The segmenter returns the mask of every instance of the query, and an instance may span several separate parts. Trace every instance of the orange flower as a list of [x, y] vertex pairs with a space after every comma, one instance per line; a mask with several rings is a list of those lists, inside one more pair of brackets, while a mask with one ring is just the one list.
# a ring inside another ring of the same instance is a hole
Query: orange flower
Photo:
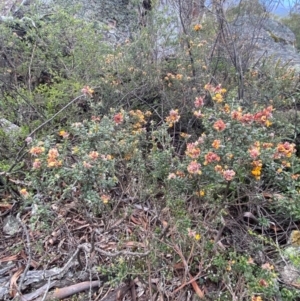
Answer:
[[192, 136], [186, 133], [182, 132], [181, 131], [180, 135], [182, 138], [187, 139], [191, 137]]
[[274, 144], [272, 143], [264, 143], [262, 144], [263, 148], [264, 148], [268, 149], [273, 147]]
[[200, 175], [202, 173], [200, 169], [201, 167], [201, 166], [197, 161], [194, 161], [190, 162], [190, 163], [187, 168], [188, 172], [192, 174], [198, 174]]
[[197, 118], [199, 118], [203, 117], [203, 115], [199, 109], [198, 111], [194, 111], [193, 115]]
[[103, 194], [104, 195], [100, 195], [102, 196], [100, 197], [103, 203], [106, 204], [108, 203], [111, 198], [109, 195]]
[[195, 146], [198, 144], [194, 143], [188, 143], [187, 146], [186, 155], [193, 159], [195, 159], [199, 157], [200, 155], [200, 149], [197, 147]]
[[48, 158], [48, 165], [46, 165], [50, 168], [54, 167], [58, 167], [62, 166], [62, 161], [60, 160], [49, 160]]
[[245, 114], [239, 117], [239, 120], [244, 124], [248, 124], [252, 123], [254, 118], [252, 114], [248, 113]]
[[168, 180], [175, 179], [176, 179], [176, 174], [174, 173], [170, 173], [168, 176]]
[[169, 127], [172, 127], [174, 123], [178, 122], [180, 118], [180, 115], [178, 113], [178, 109], [174, 110], [173, 108], [170, 112], [168, 117], [166, 117], [166, 122], [168, 123]]
[[287, 142], [283, 142], [285, 143], [279, 143], [276, 149], [276, 153], [274, 154], [274, 158], [276, 159], [284, 157], [290, 158], [295, 151], [295, 144]]
[[59, 136], [64, 137], [62, 138], [67, 138], [69, 135], [69, 133], [65, 132], [67, 131], [62, 130], [60, 131], [59, 132]]
[[255, 121], [259, 123], [267, 126], [267, 127], [271, 125], [271, 123], [268, 119], [272, 117], [273, 106], [269, 106], [261, 111], [256, 113], [253, 117]]
[[218, 149], [220, 146], [221, 141], [219, 140], [214, 140], [212, 144], [212, 147], [216, 149]]
[[223, 101], [223, 97], [220, 93], [216, 93], [215, 96], [212, 97], [212, 99], [218, 103], [224, 102]]
[[239, 111], [235, 111], [237, 110], [233, 111], [232, 110], [231, 117], [232, 119], [236, 120], [240, 120], [242, 117], [242, 113]]
[[216, 162], [220, 161], [220, 157], [216, 154], [212, 152], [208, 152], [205, 156], [205, 160], [204, 164], [207, 165], [209, 163]]
[[225, 104], [223, 109], [225, 113], [230, 113], [230, 106], [227, 104]]
[[214, 123], [213, 128], [218, 131], [223, 131], [226, 127], [225, 122], [224, 124], [223, 120], [220, 119], [218, 120]]
[[102, 119], [98, 116], [92, 116], [91, 119], [92, 121], [97, 122], [101, 120]]
[[196, 32], [202, 29], [202, 26], [200, 24], [196, 24], [195, 26], [194, 24], [194, 31], [196, 31]]
[[248, 150], [250, 154], [250, 157], [255, 160], [260, 155], [260, 151], [259, 148], [255, 147], [250, 147], [252, 148]]
[[113, 119], [116, 125], [118, 125], [122, 123], [124, 119], [124, 118], [122, 113], [117, 113], [119, 114], [114, 115]]
[[253, 168], [251, 172], [251, 174], [256, 178], [254, 179], [259, 180], [261, 175], [262, 163], [262, 161], [260, 160], [256, 160], [258, 161], [253, 161], [252, 164]]
[[282, 166], [287, 168], [291, 167], [291, 163], [285, 160], [284, 160], [281, 162]]
[[226, 181], [230, 181], [234, 178], [235, 174], [236, 173], [232, 170], [228, 170], [230, 169], [223, 171], [223, 177]]
[[89, 169], [93, 166], [91, 164], [85, 161], [83, 161], [83, 167], [87, 169]]
[[294, 174], [292, 176], [291, 174], [291, 178], [294, 180], [297, 180], [300, 176], [300, 174]]
[[46, 148], [37, 146], [32, 148], [31, 148], [29, 152], [31, 152], [29, 153], [35, 156], [39, 155], [45, 151], [45, 149]]
[[185, 175], [184, 172], [183, 172], [179, 170], [177, 172], [176, 170], [176, 175], [179, 177], [184, 178]]
[[197, 97], [194, 102], [194, 106], [197, 108], [202, 107], [204, 104], [204, 98], [202, 97]]
[[35, 159], [33, 163], [33, 169], [39, 169], [41, 167], [41, 163], [40, 159]]
[[274, 270], [274, 266], [267, 262], [261, 265], [261, 267], [262, 269], [270, 271]]
[[99, 153], [95, 151], [91, 151], [88, 156], [89, 156], [90, 159], [95, 160], [99, 157]]
[[55, 148], [53, 148], [48, 151], [48, 156], [47, 160], [48, 164], [47, 166], [50, 168], [54, 167], [58, 167], [62, 165], [62, 161], [61, 160], [57, 160], [57, 158], [59, 155], [58, 150]]
[[20, 194], [25, 198], [27, 198], [29, 195], [28, 191], [24, 188], [20, 190]]
[[221, 165], [216, 165], [214, 168], [216, 172], [221, 173], [223, 173], [223, 169]]
[[48, 157], [54, 159], [58, 157], [59, 155], [58, 150], [55, 148], [53, 148], [49, 150], [48, 153]]
[[88, 95], [91, 97], [92, 97], [92, 96], [94, 92], [95, 91], [88, 86], [84, 86], [81, 91], [83, 94]]

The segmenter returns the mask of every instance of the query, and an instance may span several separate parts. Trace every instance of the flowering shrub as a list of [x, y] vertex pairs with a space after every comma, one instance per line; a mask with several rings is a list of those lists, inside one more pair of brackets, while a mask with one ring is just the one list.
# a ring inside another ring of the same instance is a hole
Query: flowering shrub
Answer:
[[[61, 129], [53, 136], [48, 136], [39, 141], [32, 140], [28, 146], [28, 155], [31, 161], [31, 170], [27, 179], [31, 181], [30, 190], [23, 189], [19, 192], [26, 200], [36, 202], [35, 194], [42, 194], [62, 203], [70, 199], [75, 199], [88, 207], [94, 212], [103, 216], [116, 201], [117, 196], [125, 193], [132, 196], [138, 194], [141, 201], [151, 198], [158, 208], [169, 208], [174, 223], [181, 234], [194, 233], [193, 238], [200, 243], [204, 233], [202, 227], [192, 230], [192, 221], [186, 216], [184, 199], [193, 199], [205, 205], [206, 210], [213, 210], [217, 206], [222, 210], [217, 214], [216, 223], [225, 214], [228, 204], [234, 205], [240, 202], [254, 202], [258, 205], [265, 201], [265, 195], [283, 195], [285, 197], [273, 198], [268, 208], [276, 208], [285, 215], [291, 214], [300, 219], [299, 202], [300, 187], [298, 179], [300, 174], [299, 161], [295, 154], [295, 144], [277, 137], [273, 130], [273, 124], [277, 124], [272, 115], [274, 108], [270, 105], [266, 107], [245, 108], [233, 101], [223, 99], [222, 86], [209, 86], [202, 90], [209, 89], [210, 93], [220, 93], [222, 100], [218, 97], [214, 98], [214, 106], [206, 106], [204, 97], [198, 96], [195, 101], [191, 100], [194, 116], [201, 124], [201, 132], [181, 133], [179, 141], [173, 133], [181, 120], [181, 111], [176, 108], [172, 109], [161, 124], [157, 124], [149, 111], [144, 112], [138, 109], [129, 111], [112, 109], [108, 115], [93, 116], [88, 120], [73, 123], [68, 129]], [[85, 86], [85, 92], [88, 97], [92, 90]], [[186, 150], [181, 154], [176, 152], [181, 146]], [[164, 201], [159, 201], [159, 194], [164, 194]], [[194, 115], [196, 110], [201, 110], [201, 114]], [[262, 283], [261, 288], [268, 287]]]
[[[195, 281], [185, 280], [190, 284], [216, 285], [219, 294], [212, 294], [208, 300], [230, 300], [235, 296], [243, 295], [246, 300], [271, 300], [273, 296], [279, 294], [276, 267], [264, 266], [252, 258], [257, 251], [272, 243], [271, 239], [260, 240], [248, 230], [235, 236], [255, 238], [238, 252], [233, 240], [227, 240], [227, 232], [233, 232], [230, 226], [254, 215], [255, 226], [263, 235], [279, 228], [274, 221], [274, 215], [294, 220], [300, 219], [299, 192], [300, 167], [295, 144], [285, 133], [288, 126], [275, 117], [279, 99], [267, 101], [256, 92], [253, 103], [235, 100], [235, 79], [226, 89], [219, 84], [206, 84], [211, 78], [206, 54], [210, 48], [207, 38], [212, 37], [204, 23], [191, 26], [189, 48], [180, 40], [174, 41], [169, 32], [161, 40], [162, 28], [168, 29], [168, 24], [161, 15], [158, 19], [161, 28], [142, 28], [139, 37], [110, 49], [98, 39], [98, 34], [82, 26], [80, 21], [72, 18], [72, 27], [62, 13], [56, 17], [64, 20], [64, 29], [72, 32], [70, 41], [74, 41], [74, 55], [58, 57], [54, 63], [63, 65], [62, 77], [54, 77], [53, 83], [40, 85], [30, 91], [20, 90], [47, 118], [66, 104], [72, 94], [83, 93], [66, 114], [58, 115], [38, 131], [26, 138], [26, 152], [20, 155], [26, 174], [19, 187], [19, 195], [25, 205], [32, 204], [34, 209], [44, 208], [43, 215], [52, 206], [62, 207], [71, 202], [89, 215], [96, 215], [109, 224], [111, 217], [130, 216], [134, 208], [142, 208], [147, 214], [146, 230], [138, 228], [144, 240], [143, 246], [151, 251], [149, 258], [138, 261], [138, 267], [132, 262], [132, 275], [142, 275], [150, 268], [148, 279], [156, 279], [159, 272], [167, 283], [171, 276], [184, 269], [185, 277], [198, 273]], [[282, 88], [292, 78], [290, 73], [279, 82], [278, 78], [268, 87], [262, 86], [263, 82], [253, 70], [245, 73], [245, 96], [250, 94], [251, 90], [272, 92], [272, 86]], [[130, 274], [131, 268], [121, 257], [122, 265], [112, 265], [111, 276], [122, 270], [120, 281]], [[181, 46], [178, 56], [162, 59], [156, 49], [167, 50], [176, 44]], [[41, 60], [35, 50], [28, 49], [23, 59], [37, 66]], [[59, 41], [69, 41], [62, 36], [58, 41], [53, 34], [50, 40], [62, 46]], [[232, 291], [235, 283], [241, 283], [241, 290]], [[81, 28], [78, 38], [70, 28]], [[128, 238], [136, 235], [128, 226]], [[28, 128], [35, 128], [33, 121], [27, 121]], [[88, 42], [89, 47], [81, 46], [80, 41]], [[40, 106], [41, 95], [46, 102]], [[53, 218], [48, 214], [45, 223]], [[160, 45], [153, 49], [153, 41]], [[248, 219], [246, 229], [252, 226]], [[26, 76], [30, 67], [24, 68]], [[62, 30], [55, 26], [57, 34]], [[35, 222], [42, 219], [37, 215]], [[223, 75], [216, 74], [216, 80]], [[271, 211], [272, 222], [268, 220]], [[85, 81], [96, 87], [91, 88]], [[278, 251], [278, 244], [273, 250]], [[15, 98], [9, 100], [14, 104]]]
[[[285, 192], [287, 197], [292, 197], [290, 205], [285, 208], [288, 212], [299, 200], [298, 169], [299, 161], [295, 154], [295, 144], [282, 140], [275, 136], [272, 127], [273, 120], [272, 116], [273, 106], [250, 111], [234, 103], [216, 100], [214, 107], [205, 107], [203, 98], [197, 97], [194, 103], [195, 109], [201, 108], [201, 121], [204, 129], [197, 136], [182, 135], [187, 148], [183, 157], [178, 156], [175, 151], [175, 142], [172, 137], [172, 129], [180, 120], [180, 113], [178, 109], [172, 109], [162, 125], [157, 126], [150, 118], [151, 113], [138, 110], [112, 112], [107, 116], [92, 117], [90, 121], [72, 124], [68, 131], [60, 130], [56, 137], [50, 137], [33, 145], [29, 150], [32, 160], [32, 169], [36, 174], [33, 188], [40, 191], [41, 187], [52, 190], [55, 182], [57, 193], [64, 197], [76, 194], [78, 198], [95, 205], [108, 202], [110, 190], [119, 185], [121, 177], [134, 177], [145, 186], [145, 191], [151, 192], [149, 187], [156, 185], [158, 180], [163, 181], [168, 188], [163, 192], [170, 194], [174, 191], [192, 195], [202, 189], [208, 196], [216, 195], [227, 186], [226, 194], [221, 197], [226, 202], [250, 191], [252, 195], [263, 193], [267, 189], [278, 192]], [[212, 85], [204, 87], [213, 93], [226, 90], [217, 85], [215, 89]], [[289, 213], [299, 215], [298, 209]]]

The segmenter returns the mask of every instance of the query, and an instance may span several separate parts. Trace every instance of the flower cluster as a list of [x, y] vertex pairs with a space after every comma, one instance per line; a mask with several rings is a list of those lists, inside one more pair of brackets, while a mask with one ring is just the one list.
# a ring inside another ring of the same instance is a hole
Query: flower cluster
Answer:
[[204, 104], [204, 97], [196, 97], [195, 102], [194, 100], [194, 104], [195, 108], [198, 108], [203, 106]]
[[231, 114], [232, 119], [240, 121], [241, 123], [245, 125], [249, 125], [253, 123], [254, 122], [256, 122], [267, 127], [268, 127], [273, 124], [270, 120], [271, 117], [272, 119], [272, 114], [273, 108], [274, 107], [270, 106], [266, 108], [265, 108], [261, 111], [258, 112], [254, 114], [248, 113], [243, 114], [243, 112], [241, 108], [236, 109], [238, 110], [233, 110]]
[[204, 165], [206, 165], [210, 163], [217, 162], [221, 161], [220, 160], [220, 157], [216, 154], [213, 152], [209, 152], [204, 156], [205, 158]]
[[221, 165], [216, 165], [214, 168], [215, 171], [219, 174], [227, 181], [232, 181], [234, 178], [236, 174], [234, 170], [229, 169], [225, 169], [225, 171]]
[[20, 193], [25, 199], [29, 197], [29, 192], [25, 189], [27, 188], [22, 188], [20, 191]]
[[249, 153], [251, 158], [255, 160], [257, 159], [260, 154], [260, 142], [258, 141], [256, 141], [253, 146], [252, 145], [248, 151]]
[[213, 126], [214, 129], [220, 132], [224, 130], [226, 128], [226, 124], [224, 123], [222, 119], [220, 119], [216, 121]]
[[60, 130], [62, 131], [59, 131], [59, 136], [60, 136], [65, 139], [69, 137], [69, 133], [64, 130]]
[[[204, 97], [196, 97], [195, 102], [194, 100], [194, 104], [195, 108], [199, 108], [204, 106]], [[203, 117], [203, 113], [202, 115], [201, 110], [195, 110], [193, 113], [196, 118], [200, 118]]]
[[253, 117], [255, 121], [268, 127], [269, 126], [272, 124], [269, 119], [272, 117], [273, 106], [268, 106], [270, 107], [265, 108], [261, 111], [256, 113]]
[[201, 163], [200, 165], [197, 161], [193, 160], [195, 161], [190, 162], [187, 168], [187, 169], [190, 174], [196, 174], [200, 175], [202, 174], [201, 167]]
[[201, 24], [197, 24], [195, 25], [194, 26], [194, 31], [196, 31], [196, 32], [201, 30], [202, 29], [202, 25]]
[[217, 139], [213, 141], [212, 146], [213, 148], [218, 149], [220, 148], [221, 142], [219, 139]]
[[93, 96], [94, 90], [92, 89], [88, 86], [84, 86], [81, 91], [84, 95], [87, 95], [91, 97]]
[[100, 198], [104, 204], [106, 204], [110, 201], [111, 197], [110, 196], [106, 194], [102, 194], [100, 197]]
[[122, 112], [118, 112], [120, 113], [115, 114], [113, 117], [114, 122], [116, 125], [120, 125], [124, 120], [124, 116]]
[[285, 158], [283, 157], [290, 158], [295, 151], [295, 144], [287, 142], [283, 142], [285, 143], [279, 143], [276, 148], [276, 151], [274, 155], [274, 159]]
[[29, 152], [31, 154], [34, 156], [37, 156], [42, 154], [43, 152], [44, 154], [45, 148], [40, 146], [34, 146], [36, 147], [32, 147]]
[[166, 117], [166, 122], [170, 128], [171, 127], [175, 124], [173, 123], [175, 123], [179, 121], [180, 120], [180, 116], [178, 112], [178, 109], [174, 110], [173, 108], [169, 113], [169, 116]]
[[62, 161], [60, 160], [58, 160], [59, 154], [57, 148], [51, 148], [48, 152], [47, 159], [48, 165], [46, 165], [50, 168], [56, 167], [60, 167], [62, 165]]
[[218, 86], [214, 87], [214, 86], [210, 84], [206, 84], [204, 88], [206, 90], [211, 94], [212, 98], [216, 103], [220, 103], [223, 102], [224, 98], [224, 94], [228, 91], [226, 89], [222, 88], [220, 84]]
[[200, 155], [200, 148], [197, 147], [198, 143], [199, 142], [194, 142], [196, 143], [189, 143], [187, 144], [187, 148], [185, 154], [189, 157], [193, 159], [197, 159]]
[[99, 153], [95, 151], [91, 151], [88, 156], [91, 160], [95, 161], [99, 156]]
[[258, 180], [259, 180], [261, 176], [262, 165], [262, 161], [261, 160], [257, 160], [252, 162], [252, 168], [253, 166], [251, 173], [257, 181]]
[[167, 73], [167, 74], [164, 78], [164, 80], [168, 82], [168, 87], [171, 87], [172, 85], [172, 81], [174, 80], [181, 81], [183, 79], [183, 75], [179, 73], [177, 74]]
[[144, 130], [144, 127], [146, 124], [147, 123], [146, 118], [151, 116], [152, 115], [150, 111], [146, 111], [144, 114], [142, 111], [138, 110], [131, 110], [129, 113], [132, 118], [133, 124], [132, 126], [133, 128], [132, 134], [137, 134]]

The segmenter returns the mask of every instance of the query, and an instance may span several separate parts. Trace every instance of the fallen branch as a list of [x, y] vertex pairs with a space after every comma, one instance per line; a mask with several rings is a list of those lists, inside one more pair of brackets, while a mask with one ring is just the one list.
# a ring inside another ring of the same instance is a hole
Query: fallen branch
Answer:
[[98, 287], [101, 285], [101, 281], [87, 281], [79, 283], [69, 286], [61, 288], [56, 289], [45, 296], [37, 299], [36, 298], [37, 293], [39, 296], [43, 294], [44, 295], [47, 290], [52, 287], [56, 286], [56, 284], [60, 281], [55, 281], [55, 282], [48, 284], [49, 283], [46, 284], [35, 292], [28, 294], [22, 296], [21, 299], [23, 301], [32, 301], [30, 300], [40, 301], [44, 300], [46, 301], [55, 300], [59, 299], [58, 300], [66, 298], [78, 293], [82, 292], [82, 291], [96, 287]]
[[118, 251], [113, 253], [107, 252], [97, 247], [95, 247], [95, 250], [99, 252], [101, 255], [109, 257], [116, 257], [121, 255], [134, 256], [138, 256], [142, 257], [147, 256], [150, 252], [148, 251], [143, 253], [127, 251], [127, 250]]

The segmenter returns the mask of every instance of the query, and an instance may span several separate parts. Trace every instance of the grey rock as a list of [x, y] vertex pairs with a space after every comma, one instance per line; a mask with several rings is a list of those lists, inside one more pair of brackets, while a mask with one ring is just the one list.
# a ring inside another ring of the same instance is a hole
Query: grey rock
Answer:
[[11, 236], [19, 232], [20, 231], [20, 227], [19, 223], [15, 217], [13, 216], [8, 216], [4, 219], [3, 226], [3, 232], [6, 234]]
[[293, 246], [289, 246], [284, 250], [283, 254], [285, 258], [284, 264], [278, 269], [281, 277], [284, 282], [290, 284], [299, 284], [300, 282], [300, 270], [299, 263], [295, 262], [295, 258], [299, 258], [300, 252], [300, 251], [299, 247]]
[[288, 27], [273, 19], [254, 16], [248, 16], [244, 15], [239, 17], [233, 22], [230, 25], [230, 30], [234, 38], [234, 41], [237, 46], [239, 53], [243, 56], [246, 52], [252, 51], [250, 59], [253, 65], [265, 59], [270, 59], [274, 62], [279, 62], [283, 65], [293, 68], [297, 71], [300, 71], [300, 55], [294, 46], [296, 40], [295, 35]]
[[16, 125], [8, 120], [4, 118], [0, 118], [0, 127], [3, 131], [4, 133], [8, 135], [11, 134], [15, 134], [19, 132], [20, 131], [20, 127]]

